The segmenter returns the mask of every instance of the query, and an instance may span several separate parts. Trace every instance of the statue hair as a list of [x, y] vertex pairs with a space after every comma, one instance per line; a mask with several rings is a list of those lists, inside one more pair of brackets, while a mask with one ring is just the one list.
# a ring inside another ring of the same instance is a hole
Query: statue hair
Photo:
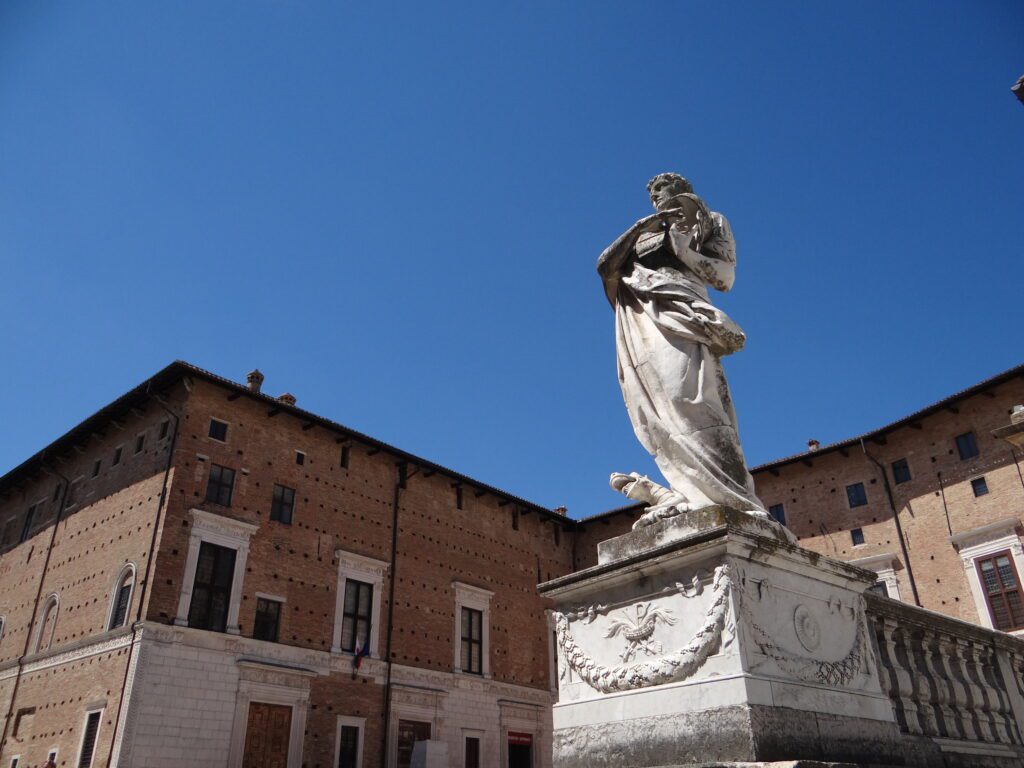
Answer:
[[669, 172], [667, 173], [661, 173], [652, 178], [647, 185], [647, 189], [649, 196], [654, 185], [660, 181], [671, 181], [682, 186], [685, 193], [692, 193], [693, 189], [692, 184], [685, 178], [678, 174]]

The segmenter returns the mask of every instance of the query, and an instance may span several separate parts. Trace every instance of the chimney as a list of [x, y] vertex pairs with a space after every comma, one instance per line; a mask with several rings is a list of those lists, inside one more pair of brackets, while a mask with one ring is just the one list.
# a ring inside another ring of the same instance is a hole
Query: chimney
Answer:
[[246, 377], [248, 389], [253, 392], [259, 393], [265, 377], [257, 368], [248, 373]]
[[815, 439], [811, 439], [807, 441], [808, 451], [814, 452], [820, 448], [820, 442]]
[[278, 396], [277, 400], [287, 405], [291, 406], [295, 406], [296, 402], [296, 397], [290, 393], [286, 392]]
[[560, 506], [555, 508], [554, 507], [554, 512], [558, 514], [563, 516], [567, 516], [567, 506]]

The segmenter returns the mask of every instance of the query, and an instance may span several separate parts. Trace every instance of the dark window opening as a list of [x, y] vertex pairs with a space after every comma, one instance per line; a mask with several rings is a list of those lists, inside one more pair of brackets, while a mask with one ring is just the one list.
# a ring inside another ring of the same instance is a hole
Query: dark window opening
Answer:
[[554, 542], [556, 547], [560, 546], [561, 530], [561, 525], [557, 522], [553, 525], [554, 535]]
[[137, 436], [134, 450], [136, 454], [140, 453], [143, 451], [145, 443], [145, 434], [141, 434]]
[[215, 419], [211, 419], [209, 425], [208, 432], [208, 436], [213, 439], [222, 442], [226, 442], [228, 428], [228, 424]]
[[212, 463], [210, 471], [205, 500], [225, 506], [230, 506], [232, 498], [235, 470]]
[[92, 474], [93, 478], [97, 477], [100, 473], [102, 461], [98, 458], [94, 463]]
[[117, 447], [114, 452], [112, 462], [112, 466], [118, 465], [121, 461], [123, 451], [122, 447]]
[[272, 506], [270, 516], [271, 520], [290, 525], [292, 521], [294, 505], [294, 497], [295, 493], [293, 489], [283, 486], [274, 484]]
[[519, 530], [520, 517], [520, 513], [518, 509], [513, 509], [512, 514], [512, 526], [513, 530]]
[[342, 725], [339, 732], [338, 768], [359, 768], [358, 759], [359, 733], [359, 727], [348, 725]]
[[162, 440], [166, 438], [169, 432], [169, 420], [165, 420], [161, 422], [159, 432], [158, 439]]
[[996, 628], [1003, 631], [1011, 631], [1024, 627], [1024, 604], [1022, 604], [1018, 576], [1009, 550], [983, 558], [978, 558], [976, 562], [993, 623]]
[[52, 497], [52, 501], [55, 502], [57, 501], [60, 495], [61, 485], [59, 482], [54, 488], [54, 491]]
[[780, 524], [785, 525], [786, 523], [784, 505], [780, 503], [769, 506], [768, 512], [770, 516]]
[[851, 530], [851, 539], [853, 545], [860, 545], [865, 543], [865, 538], [863, 532], [861, 528], [856, 528]]
[[296, 451], [295, 458], [295, 463], [298, 465], [304, 465], [305, 461], [306, 455], [305, 453], [300, 451]]
[[28, 538], [31, 532], [35, 515], [37, 510], [38, 505], [31, 505], [26, 512], [25, 518], [19, 540], [19, 543], [25, 542]]
[[478, 610], [462, 607], [461, 612], [461, 667], [462, 671], [474, 674], [482, 674], [482, 648], [483, 644], [482, 623], [483, 613]]
[[340, 468], [349, 468], [350, 456], [350, 446], [346, 445], [341, 447], [340, 458]]
[[848, 498], [849, 506], [853, 508], [866, 505], [868, 501], [865, 488], [863, 483], [858, 482], [854, 484], [846, 486], [846, 490]]
[[456, 486], [455, 491], [456, 501], [456, 505], [457, 509], [462, 510], [463, 508], [463, 490], [461, 486]]
[[372, 584], [346, 579], [341, 642], [341, 650], [353, 653], [361, 651], [368, 646], [371, 631], [373, 588]]
[[118, 588], [115, 599], [115, 605], [112, 614], [108, 630], [112, 630], [124, 625], [126, 621], [130, 603], [132, 588], [132, 578], [133, 574], [130, 571], [125, 577]]
[[908, 462], [905, 458], [901, 458], [891, 464], [895, 484], [901, 484], [909, 481], [911, 478]]
[[189, 610], [188, 623], [190, 627], [220, 632], [225, 632], [236, 557], [236, 550], [202, 541], [197, 564], [191, 602]]
[[79, 478], [70, 483], [65, 501], [65, 509], [68, 509], [77, 503], [79, 493], [81, 484], [81, 479]]
[[480, 739], [477, 737], [466, 737], [465, 742], [464, 768], [480, 768]]
[[971, 486], [975, 497], [983, 496], [989, 493], [987, 482], [985, 477], [980, 477], [971, 480]]
[[78, 763], [78, 768], [91, 768], [93, 760], [97, 737], [100, 723], [101, 711], [96, 711], [88, 713], [83, 735], [80, 755]]
[[253, 638], [275, 643], [278, 639], [281, 602], [262, 598], [257, 598], [256, 610], [253, 629]]
[[961, 460], [965, 460], [979, 456], [979, 451], [975, 434], [972, 431], [956, 436], [955, 440], [958, 452]]

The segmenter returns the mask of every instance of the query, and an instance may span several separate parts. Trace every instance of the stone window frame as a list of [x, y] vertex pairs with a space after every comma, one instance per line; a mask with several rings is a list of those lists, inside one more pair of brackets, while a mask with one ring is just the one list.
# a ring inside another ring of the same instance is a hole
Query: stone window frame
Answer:
[[9, 768], [18, 768], [21, 764], [21, 754], [15, 754], [10, 756], [9, 762], [8, 764]]
[[124, 624], [118, 626], [124, 626], [131, 623], [129, 618], [131, 613], [132, 602], [134, 599], [138, 573], [136, 564], [130, 561], [125, 563], [118, 573], [110, 591], [111, 596], [104, 625], [105, 631], [111, 631], [117, 627], [111, 627], [111, 621], [112, 621], [118, 600], [118, 594], [127, 574], [131, 572], [131, 588], [129, 594], [127, 611]]
[[[1010, 551], [1019, 581], [1024, 575], [1024, 549], [1018, 533], [1022, 523], [1019, 519], [1011, 517], [983, 526], [950, 536], [949, 541], [958, 551], [973, 599], [978, 613], [979, 623], [986, 628], [996, 630], [976, 563], [978, 559], [1006, 551]], [[1024, 636], [1024, 628], [1007, 632], [1017, 636]], [[1020, 586], [1024, 590], [1024, 582]]]
[[352, 655], [341, 648], [342, 631], [344, 622], [344, 604], [346, 583], [348, 579], [369, 584], [373, 587], [370, 634], [368, 640], [368, 657], [379, 658], [379, 647], [382, 597], [384, 578], [390, 568], [387, 562], [353, 552], [337, 549], [334, 554], [338, 562], [338, 569], [334, 626], [332, 636], [331, 653]]
[[460, 730], [460, 741], [459, 745], [460, 751], [457, 757], [459, 762], [455, 764], [465, 768], [465, 757], [466, 741], [471, 738], [479, 740], [479, 765], [484, 766], [490, 764], [485, 755], [486, 731], [479, 728], [465, 727]]
[[[454, 649], [453, 658], [453, 671], [457, 674], [463, 674], [488, 679], [492, 677], [490, 665], [490, 620], [491, 602], [495, 592], [462, 582], [452, 581], [452, 587], [455, 593], [454, 627], [453, 642]], [[462, 607], [480, 611], [482, 616], [481, 674], [464, 672], [461, 667]]]
[[[53, 592], [47, 596], [43, 602], [43, 608], [38, 618], [34, 632], [34, 639], [32, 645], [32, 653], [39, 653], [52, 647], [52, 642], [55, 635], [57, 623], [59, 616], [60, 600], [59, 593]], [[41, 648], [42, 638], [43, 631], [51, 610], [55, 611], [50, 641], [46, 648]]]
[[[249, 713], [249, 704], [254, 703], [288, 706], [292, 709], [289, 737], [287, 768], [301, 768], [310, 692], [305, 678], [315, 677], [317, 673], [302, 669], [275, 668], [273, 675], [266, 675], [264, 664], [243, 661], [237, 662], [243, 676], [239, 681], [235, 704], [235, 710], [229, 747], [228, 768], [243, 768], [245, 742]], [[283, 677], [296, 679], [294, 685], [280, 683]], [[258, 679], [246, 679], [248, 675]]]
[[91, 757], [87, 768], [91, 768], [96, 762], [96, 752], [100, 741], [99, 737], [102, 731], [103, 725], [103, 713], [106, 708], [106, 702], [87, 705], [82, 722], [81, 734], [78, 741], [78, 747], [76, 751], [76, 758], [73, 765], [78, 766], [81, 764], [82, 754], [88, 721], [90, 716], [95, 713], [99, 713], [96, 732], [94, 738], [93, 753]]
[[239, 615], [245, 570], [251, 536], [258, 530], [259, 525], [244, 522], [196, 508], [189, 511], [192, 521], [189, 545], [186, 559], [185, 572], [180, 591], [177, 613], [173, 621], [175, 626], [188, 627], [188, 619], [200, 549], [203, 542], [236, 550], [236, 556], [225, 631], [227, 634], [240, 635]]
[[362, 768], [364, 757], [365, 731], [366, 717], [359, 717], [342, 715], [338, 715], [336, 720], [335, 737], [333, 757], [333, 766], [338, 766], [340, 757], [341, 735], [342, 726], [356, 727], [359, 734], [357, 744], [357, 757], [356, 762], [357, 768]]
[[875, 572], [878, 581], [884, 583], [889, 597], [896, 600], [902, 600], [895, 568], [900, 561], [895, 553], [883, 553], [877, 555], [851, 560], [849, 564]]
[[441, 722], [440, 714], [443, 710], [443, 698], [447, 693], [436, 689], [411, 691], [399, 688], [406, 700], [397, 696], [392, 699], [390, 722], [387, 735], [387, 759], [385, 765], [389, 768], [398, 764], [398, 733], [400, 720], [408, 720], [429, 723], [431, 728], [431, 740], [441, 740], [440, 726]]
[[2, 642], [6, 629], [7, 623], [6, 614], [0, 614], [0, 642]]

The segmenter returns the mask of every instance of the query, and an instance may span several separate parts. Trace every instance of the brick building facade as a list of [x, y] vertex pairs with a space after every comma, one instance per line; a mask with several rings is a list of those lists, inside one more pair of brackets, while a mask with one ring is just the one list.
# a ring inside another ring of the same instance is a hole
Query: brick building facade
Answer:
[[[0, 479], [0, 768], [40, 767], [52, 751], [59, 766], [209, 766], [406, 767], [414, 741], [432, 740], [454, 767], [550, 765], [551, 712], [556, 680], [552, 632], [535, 584], [593, 563], [597, 542], [629, 529], [639, 510], [627, 508], [576, 521], [304, 411], [288, 395], [272, 398], [260, 392], [261, 375], [242, 386], [184, 363], [174, 363], [91, 417]], [[987, 626], [1019, 627], [1020, 521], [1024, 498], [1018, 451], [992, 435], [1024, 397], [1024, 366], [996, 377], [875, 432], [755, 468], [758, 492], [809, 549], [872, 568], [889, 596]]]
[[175, 362], [0, 479], [0, 706], [5, 714], [0, 766], [41, 766], [52, 751], [59, 766], [267, 766], [408, 765], [413, 740], [428, 738], [447, 746], [452, 765], [549, 765], [553, 695], [552, 637], [536, 583], [571, 569], [570, 522], [560, 515], [296, 408], [291, 397], [271, 398], [259, 392], [260, 376], [247, 387]]

